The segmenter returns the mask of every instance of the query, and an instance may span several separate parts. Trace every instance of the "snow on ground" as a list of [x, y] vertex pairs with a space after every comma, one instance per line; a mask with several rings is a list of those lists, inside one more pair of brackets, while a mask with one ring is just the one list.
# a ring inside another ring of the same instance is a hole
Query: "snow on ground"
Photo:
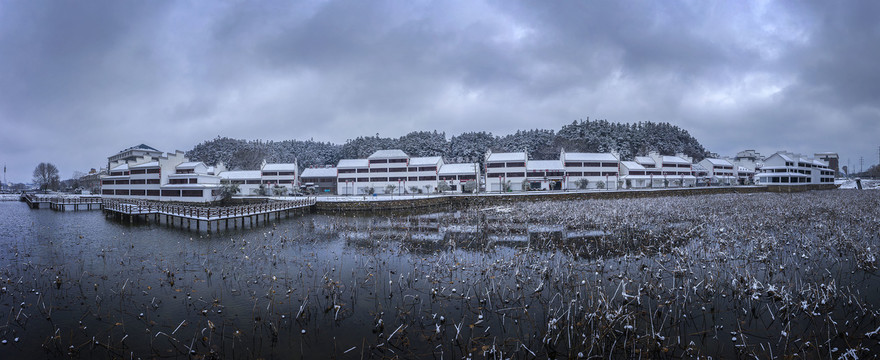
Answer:
[[[862, 179], [862, 189], [869, 190], [880, 190], [880, 180], [876, 180]], [[840, 189], [857, 189], [857, 185], [855, 180], [851, 180], [847, 179], [848, 180], [835, 180], [835, 184], [840, 184]]]
[[18, 194], [0, 194], [0, 201], [18, 201], [20, 197]]

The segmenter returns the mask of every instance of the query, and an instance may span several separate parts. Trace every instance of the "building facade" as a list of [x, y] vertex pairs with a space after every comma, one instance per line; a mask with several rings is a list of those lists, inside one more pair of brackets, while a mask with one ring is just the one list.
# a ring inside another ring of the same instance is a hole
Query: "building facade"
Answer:
[[323, 167], [321, 168], [307, 168], [303, 170], [300, 179], [301, 187], [304, 192], [322, 194], [336, 194], [337, 188], [337, 169], [334, 167]]
[[341, 159], [336, 167], [337, 177], [337, 194], [346, 195], [396, 194], [429, 193], [440, 191], [462, 192], [462, 183], [468, 180], [477, 180], [477, 173], [471, 179], [470, 174], [459, 174], [456, 168], [452, 167], [441, 177], [444, 166], [462, 164], [445, 164], [442, 158], [438, 156], [426, 157], [410, 157], [401, 150], [397, 149], [375, 151], [366, 159]]
[[783, 184], [787, 185], [808, 184], [834, 184], [835, 171], [829, 168], [828, 164], [820, 160], [808, 158], [801, 155], [781, 151], [774, 154], [765, 159], [763, 166], [760, 173], [756, 175], [759, 184], [766, 185], [776, 185]]

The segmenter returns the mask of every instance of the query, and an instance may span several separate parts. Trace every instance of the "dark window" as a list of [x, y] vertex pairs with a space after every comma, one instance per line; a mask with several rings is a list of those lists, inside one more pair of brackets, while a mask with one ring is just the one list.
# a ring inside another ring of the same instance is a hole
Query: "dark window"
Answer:
[[103, 189], [102, 192], [103, 195], [114, 195], [114, 190], [110, 189]]
[[146, 190], [147, 196], [160, 196], [160, 190]]
[[453, 175], [443, 175], [445, 176], [441, 176], [440, 175], [439, 180], [447, 181], [450, 180], [456, 180], [456, 177]]
[[386, 159], [378, 159], [376, 160], [369, 160], [369, 164], [383, 164], [388, 163], [388, 160]]
[[194, 169], [177, 169], [176, 173], [179, 174], [189, 174], [194, 173]]
[[617, 163], [613, 162], [604, 162], [606, 163], [602, 163], [602, 167], [611, 167], [615, 168], [619, 165]]
[[387, 170], [390, 172], [406, 172], [407, 170], [407, 168], [391, 168]]
[[202, 190], [182, 190], [182, 196], [185, 197], [200, 197], [204, 194]]
[[295, 175], [295, 172], [291, 171], [286, 171], [282, 172], [278, 172], [278, 175], [281, 176], [291, 176]]
[[129, 181], [129, 180], [116, 180], [116, 183], [117, 185], [124, 184], [122, 185], [127, 184], [131, 183]]
[[365, 178], [366, 177], [362, 178], [358, 178], [357, 177], [356, 182], [368, 182], [369, 180], [369, 178]]
[[629, 174], [632, 175], [645, 175], [645, 172], [643, 171], [630, 171]]
[[525, 163], [523, 162], [510, 162], [506, 163], [507, 167], [525, 167]]
[[460, 175], [457, 177], [461, 180], [474, 180], [476, 179], [476, 175]]
[[508, 177], [525, 177], [525, 173], [521, 172], [512, 172], [505, 175]]
[[542, 177], [544, 176], [544, 172], [536, 171], [530, 171], [532, 172], [527, 172], [527, 176], [530, 177]]
[[602, 164], [597, 162], [586, 162], [582, 165], [585, 167], [601, 167]]
[[355, 173], [356, 171], [356, 169], [338, 169], [338, 173], [340, 174]]
[[115, 195], [129, 195], [129, 190], [125, 189], [121, 189], [123, 190], [115, 190]]
[[152, 169], [147, 169], [146, 172], [148, 174], [158, 174], [160, 173], [160, 169], [159, 168], [156, 168]]
[[147, 179], [146, 183], [149, 184], [160, 184], [160, 179]]
[[142, 169], [137, 169], [136, 170], [132, 170], [131, 169], [130, 174], [134, 175], [137, 174], [146, 174], [146, 170]]
[[365, 168], [361, 169], [357, 169], [357, 173], [368, 173], [370, 172], [369, 169]]
[[115, 181], [113, 180], [102, 180], [102, 184], [105, 185], [111, 185], [115, 184]]
[[190, 178], [188, 183], [190, 184], [194, 184], [198, 183], [198, 179], [196, 178]]
[[418, 181], [419, 179], [418, 177], [412, 176], [410, 177], [408, 177], [408, 181]]
[[137, 184], [146, 184], [146, 180], [144, 179], [133, 179], [135, 180], [130, 180], [130, 184], [134, 185]]
[[278, 172], [268, 172], [264, 171], [263, 173], [262, 171], [262, 176], [277, 176], [278, 174]]
[[584, 171], [583, 176], [600, 176], [600, 172], [585, 172]]
[[552, 171], [546, 173], [546, 176], [551, 177], [560, 177], [564, 175], [564, 173], [560, 171]]
[[368, 170], [370, 171], [368, 172], [373, 173], [377, 173], [388, 172], [388, 168], [372, 168]]
[[407, 178], [405, 177], [390, 177], [388, 181], [406, 181]]
[[169, 184], [186, 184], [188, 183], [188, 179], [184, 178], [182, 179], [176, 178], [172, 178], [174, 179], [169, 179]]
[[408, 161], [408, 159], [390, 159], [389, 158], [388, 163], [407, 163]]
[[505, 164], [503, 163], [488, 163], [487, 166], [489, 168], [499, 168], [504, 167]]
[[161, 196], [174, 197], [179, 197], [180, 195], [180, 190], [162, 190], [161, 192]]
[[581, 162], [565, 162], [565, 166], [568, 167], [582, 167], [583, 165], [583, 163]]
[[418, 178], [420, 179], [418, 180], [423, 181], [432, 181], [437, 180], [437, 177], [435, 176], [422, 176]]
[[135, 196], [145, 196], [146, 194], [145, 190], [138, 190], [134, 189], [130, 191], [130, 195]]
[[246, 180], [246, 184], [257, 185], [255, 184], [259, 184], [262, 182], [259, 180]]
[[617, 174], [617, 172], [605, 172], [601, 174], [604, 176], [616, 176]]
[[581, 172], [567, 172], [566, 175], [571, 177], [572, 176], [582, 176], [583, 173]]
[[429, 166], [427, 167], [420, 167], [419, 166], [418, 171], [437, 171], [437, 170], [436, 166]]
[[369, 178], [371, 182], [381, 182], [388, 181], [388, 178], [386, 177], [372, 177], [370, 178]]

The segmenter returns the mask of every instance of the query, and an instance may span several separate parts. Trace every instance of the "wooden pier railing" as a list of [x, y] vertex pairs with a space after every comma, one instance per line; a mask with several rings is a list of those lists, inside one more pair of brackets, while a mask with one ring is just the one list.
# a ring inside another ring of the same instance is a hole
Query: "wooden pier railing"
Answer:
[[171, 204], [152, 201], [140, 200], [112, 199], [103, 199], [103, 205], [105, 210], [113, 211], [131, 215], [154, 214], [162, 214], [201, 220], [219, 220], [238, 217], [256, 215], [305, 207], [312, 206], [316, 201], [315, 197], [301, 199], [277, 201], [255, 204], [231, 206], [213, 206], [209, 207], [178, 204]]

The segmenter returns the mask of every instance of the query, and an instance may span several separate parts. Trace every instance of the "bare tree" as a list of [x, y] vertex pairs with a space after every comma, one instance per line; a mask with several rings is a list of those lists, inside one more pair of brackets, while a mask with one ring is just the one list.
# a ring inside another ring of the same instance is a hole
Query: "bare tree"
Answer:
[[57, 190], [60, 184], [59, 172], [56, 166], [50, 163], [41, 163], [34, 169], [33, 176], [33, 181], [38, 185], [41, 190]]

